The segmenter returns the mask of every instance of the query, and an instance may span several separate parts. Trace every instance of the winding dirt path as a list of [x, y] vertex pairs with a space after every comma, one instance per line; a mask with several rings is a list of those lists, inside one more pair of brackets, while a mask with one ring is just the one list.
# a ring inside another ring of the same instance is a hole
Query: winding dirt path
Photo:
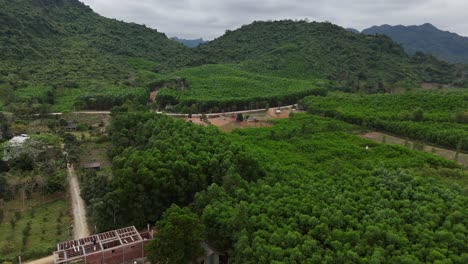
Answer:
[[74, 239], [84, 238], [90, 235], [89, 231], [86, 216], [86, 211], [84, 202], [80, 195], [80, 188], [78, 179], [75, 173], [73, 165], [68, 165], [68, 176], [70, 192], [73, 211], [74, 224], [73, 233]]

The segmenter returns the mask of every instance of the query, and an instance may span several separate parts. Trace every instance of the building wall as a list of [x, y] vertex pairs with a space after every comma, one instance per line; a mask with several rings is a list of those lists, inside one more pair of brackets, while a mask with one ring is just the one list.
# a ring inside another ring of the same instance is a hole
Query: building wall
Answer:
[[103, 262], [105, 264], [119, 264], [123, 262], [123, 248], [121, 247], [116, 247], [116, 248], [106, 251], [104, 251]]
[[97, 252], [97, 253], [90, 255], [89, 254], [86, 258], [86, 264], [102, 264], [103, 253], [101, 252]]
[[136, 259], [142, 258], [143, 256], [143, 250], [142, 243], [137, 243], [139, 244], [128, 245], [123, 247], [124, 255], [124, 261], [130, 261]]

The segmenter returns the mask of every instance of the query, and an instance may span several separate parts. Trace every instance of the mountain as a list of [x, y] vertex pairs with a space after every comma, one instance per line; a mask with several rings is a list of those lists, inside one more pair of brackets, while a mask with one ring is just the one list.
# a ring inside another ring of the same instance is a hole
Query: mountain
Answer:
[[187, 48], [169, 39], [163, 34], [141, 25], [125, 23], [112, 19], [105, 18], [93, 12], [89, 7], [77, 0], [0, 0], [0, 66], [0, 83], [10, 83], [15, 87], [27, 85], [31, 83], [42, 83], [59, 87], [77, 87], [88, 86], [92, 83], [97, 84], [113, 84], [124, 83], [132, 74], [133, 68], [129, 63], [129, 59], [142, 58], [160, 63], [160, 67], [164, 68], [163, 61], [166, 65], [177, 64], [171, 61], [176, 55], [188, 53]]
[[454, 80], [455, 68], [447, 63], [425, 55], [408, 56], [400, 45], [385, 36], [371, 36], [352, 33], [338, 26], [328, 23], [285, 20], [270, 22], [255, 22], [233, 31], [228, 31], [222, 36], [215, 40], [194, 49], [194, 55], [187, 65], [194, 66], [212, 63], [237, 63], [245, 70], [275, 76], [302, 79], [309, 79], [317, 77], [337, 81], [344, 86], [375, 91], [381, 91], [390, 86], [417, 86], [421, 82], [452, 83]]
[[380, 34], [386, 35], [402, 45], [409, 54], [413, 54], [419, 51], [431, 54], [441, 59], [454, 63], [463, 63], [468, 64], [468, 37], [464, 37], [447, 31], [443, 31], [428, 23], [418, 26], [405, 26], [399, 25], [395, 26], [385, 25], [372, 27], [364, 30], [363, 33], [371, 35]]
[[346, 30], [353, 33], [360, 34], [361, 32], [359, 30], [352, 28], [346, 28]]
[[184, 45], [188, 47], [193, 48], [199, 46], [199, 45], [207, 43], [208, 41], [203, 40], [202, 38], [196, 39], [183, 39], [176, 37], [171, 38], [171, 39]]

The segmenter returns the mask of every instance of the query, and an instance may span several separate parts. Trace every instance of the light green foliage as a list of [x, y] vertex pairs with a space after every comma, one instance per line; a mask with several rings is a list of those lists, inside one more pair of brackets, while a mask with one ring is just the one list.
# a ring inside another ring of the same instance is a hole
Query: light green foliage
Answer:
[[203, 241], [204, 227], [200, 221], [198, 215], [190, 211], [190, 208], [181, 208], [176, 205], [173, 205], [165, 211], [160, 221], [156, 223], [157, 232], [154, 239], [149, 244], [146, 249], [148, 253], [148, 259], [153, 263], [166, 263], [171, 264], [186, 263], [190, 263], [204, 254], [204, 250], [201, 246], [201, 242]]
[[461, 141], [461, 149], [468, 150], [468, 125], [460, 120], [459, 113], [468, 109], [468, 92], [463, 90], [453, 90], [414, 92], [402, 94], [383, 94], [369, 95], [334, 93], [325, 98], [317, 97], [309, 97], [305, 99], [305, 104], [309, 112], [320, 114], [379, 130], [384, 130], [392, 133], [449, 147], [455, 149]]
[[182, 107], [190, 108], [191, 106], [196, 105], [194, 111], [206, 111], [214, 108], [228, 110], [240, 110], [256, 108], [264, 108], [266, 104], [272, 106], [290, 104], [296, 103], [300, 99], [307, 95], [320, 93], [327, 88], [328, 82], [324, 80], [298, 80], [266, 76], [252, 73], [242, 70], [235, 66], [231, 65], [206, 65], [198, 67], [189, 68], [176, 72], [171, 76], [184, 78], [186, 87], [175, 87], [162, 89], [158, 95], [157, 100], [163, 108], [167, 104], [175, 103]]
[[19, 101], [34, 102], [53, 104], [54, 100], [53, 95], [53, 91], [52, 87], [44, 86], [27, 86], [29, 87], [21, 88], [15, 90], [15, 99]]

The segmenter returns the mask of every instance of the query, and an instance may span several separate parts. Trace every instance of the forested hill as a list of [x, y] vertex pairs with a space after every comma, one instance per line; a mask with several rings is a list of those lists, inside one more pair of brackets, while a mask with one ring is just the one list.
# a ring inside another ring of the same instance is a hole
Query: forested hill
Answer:
[[163, 34], [141, 25], [126, 23], [111, 19], [105, 18], [95, 13], [87, 6], [77, 0], [0, 0], [0, 58], [2, 62], [0, 79], [5, 80], [9, 74], [14, 74], [23, 81], [32, 81], [50, 84], [75, 86], [86, 80], [101, 80], [118, 83], [129, 76], [128, 58], [143, 58], [154, 61], [167, 63], [178, 54], [183, 54], [189, 49], [182, 45], [170, 40]]
[[383, 90], [387, 86], [403, 85], [411, 86], [418, 85], [421, 81], [441, 83], [453, 83], [455, 79], [455, 67], [431, 57], [420, 54], [416, 57], [408, 56], [400, 45], [385, 36], [369, 36], [353, 33], [330, 23], [284, 20], [271, 22], [255, 22], [234, 31], [227, 31], [225, 35], [209, 43], [194, 49], [197, 54], [188, 65], [198, 65], [210, 63], [241, 63], [244, 68], [252, 71], [285, 77], [308, 79], [314, 77], [320, 77], [340, 81], [347, 87], [363, 87]]
[[394, 26], [386, 25], [378, 26], [374, 26], [363, 31], [364, 34], [381, 34], [389, 36], [395, 41], [403, 45], [403, 46], [408, 53], [413, 54], [418, 51], [432, 54], [437, 57], [453, 63], [461, 63], [468, 64], [468, 37], [464, 37], [457, 34], [446, 31], [442, 31], [431, 24], [427, 23], [419, 26], [404, 26], [400, 25]]

